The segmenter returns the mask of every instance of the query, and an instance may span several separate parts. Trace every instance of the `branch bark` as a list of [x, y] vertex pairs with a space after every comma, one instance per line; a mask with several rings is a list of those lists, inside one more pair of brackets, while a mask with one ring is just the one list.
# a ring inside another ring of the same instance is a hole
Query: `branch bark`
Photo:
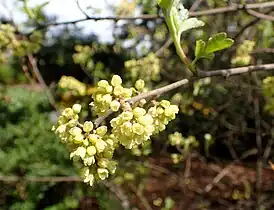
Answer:
[[[230, 6], [218, 8], [210, 9], [203, 11], [198, 11], [194, 12], [190, 11], [189, 15], [193, 17], [206, 16], [214, 15], [232, 12], [235, 12], [243, 10], [257, 9], [274, 7], [274, 1], [270, 1], [272, 2], [255, 3], [249, 4], [237, 4]], [[50, 23], [38, 26], [37, 30], [38, 29], [41, 29], [53, 26], [72, 24], [76, 24], [77, 23], [91, 20], [95, 21], [104, 20], [108, 20], [117, 21], [121, 20], [134, 21], [138, 19], [149, 20], [159, 19], [163, 19], [163, 15], [154, 14], [152, 15], [148, 15], [132, 16], [134, 17], [128, 16], [110, 16], [106, 17], [92, 16], [85, 15], [86, 17], [81, 19], [70, 21], [69, 21]]]
[[[149, 92], [140, 94], [126, 101], [133, 104], [143, 99], [158, 97], [165, 93], [178, 88], [187, 84], [193, 81], [201, 79], [207, 77], [214, 77], [219, 76], [227, 78], [230, 76], [232, 76], [247, 73], [257, 71], [265, 71], [274, 70], [274, 63], [270, 64], [266, 64], [253, 66], [240, 67], [236, 68], [224, 69], [209, 71], [198, 71], [198, 76], [188, 79], [183, 79], [163, 87], [150, 91]], [[97, 118], [94, 123], [97, 128], [107, 117], [113, 113], [114, 112], [110, 110], [105, 114], [107, 115]]]

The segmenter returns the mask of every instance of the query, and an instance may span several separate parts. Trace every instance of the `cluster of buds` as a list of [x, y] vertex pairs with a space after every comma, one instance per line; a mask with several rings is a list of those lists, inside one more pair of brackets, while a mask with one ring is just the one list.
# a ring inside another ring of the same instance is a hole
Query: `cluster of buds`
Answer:
[[81, 104], [74, 104], [72, 108], [66, 108], [62, 113], [53, 129], [59, 136], [62, 142], [66, 144], [70, 152], [70, 158], [80, 166], [81, 170], [81, 175], [86, 183], [93, 185], [94, 181], [104, 180], [111, 174], [115, 173], [117, 163], [113, 159], [113, 154], [116, 148], [121, 145], [128, 149], [134, 150], [140, 146], [145, 145], [150, 139], [152, 135], [164, 130], [169, 121], [174, 119], [179, 110], [176, 105], [171, 105], [169, 101], [163, 100], [159, 102], [155, 102], [150, 106], [145, 106], [147, 102], [144, 99], [133, 104], [127, 102], [130, 98], [144, 91], [145, 83], [143, 80], [137, 80], [134, 87], [125, 89], [122, 85], [122, 80], [118, 75], [114, 75], [110, 83], [104, 79], [98, 82], [96, 90], [92, 97], [93, 101], [91, 104], [93, 110], [98, 117], [102, 116], [110, 110], [117, 112], [117, 116], [103, 126], [97, 127], [90, 121], [85, 121], [82, 125], [79, 121], [79, 114], [81, 111]]
[[78, 120], [81, 109], [81, 104], [74, 104], [72, 108], [66, 108], [62, 113], [58, 120], [57, 125], [52, 128], [59, 136], [62, 142], [67, 144], [68, 148], [70, 152], [70, 158], [75, 162], [79, 162], [82, 169], [81, 174], [85, 182], [90, 183], [88, 184], [93, 185], [94, 181], [103, 180], [107, 178], [111, 174], [115, 173], [117, 163], [114, 161], [112, 159], [115, 148], [115, 143], [111, 137], [107, 133], [107, 126], [101, 126], [95, 129], [93, 123], [90, 121], [85, 121], [84, 124], [80, 124]]

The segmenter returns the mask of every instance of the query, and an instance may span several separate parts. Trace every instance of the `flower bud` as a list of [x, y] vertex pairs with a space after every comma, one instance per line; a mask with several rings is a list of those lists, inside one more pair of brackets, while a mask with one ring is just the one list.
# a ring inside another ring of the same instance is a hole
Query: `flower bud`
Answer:
[[83, 160], [85, 166], [90, 166], [95, 163], [95, 157], [93, 156], [91, 157], [85, 157]]
[[96, 129], [96, 134], [98, 134], [100, 136], [104, 136], [107, 132], [107, 126], [101, 126]]
[[117, 164], [115, 161], [109, 161], [107, 165], [107, 168], [111, 174], [114, 174], [116, 170]]
[[137, 107], [133, 109], [133, 113], [135, 117], [140, 117], [145, 115], [146, 114], [146, 110], [142, 108], [138, 107]]
[[73, 119], [69, 121], [67, 125], [70, 127], [74, 127], [77, 126], [78, 121], [74, 119]]
[[109, 85], [108, 81], [104, 80], [100, 80], [97, 84], [98, 87], [106, 88], [108, 85], [109, 87]]
[[93, 146], [89, 146], [87, 149], [87, 154], [90, 156], [94, 156], [96, 153], [96, 148]]
[[112, 101], [110, 104], [110, 108], [113, 109], [111, 110], [115, 112], [119, 110], [120, 106], [120, 103], [116, 100]]
[[132, 131], [138, 135], [142, 135], [144, 132], [144, 127], [138, 123], [134, 123], [132, 127]]
[[145, 84], [144, 80], [138, 79], [140, 80], [137, 80], [135, 84], [135, 88], [138, 90], [142, 90], [144, 88]]
[[73, 109], [69, 108], [66, 108], [62, 113], [62, 115], [69, 119], [73, 118], [74, 114], [74, 113]]
[[78, 127], [74, 127], [70, 129], [69, 132], [71, 135], [76, 136], [81, 135], [82, 134], [82, 130]]
[[98, 168], [97, 171], [98, 175], [101, 180], [104, 180], [108, 177], [109, 173], [107, 169], [103, 168]]
[[57, 127], [56, 132], [56, 133], [63, 134], [66, 130], [66, 125], [61, 125]]
[[124, 88], [122, 94], [123, 97], [126, 98], [131, 98], [132, 94], [132, 89], [126, 88]]
[[92, 122], [90, 121], [86, 121], [83, 126], [83, 128], [84, 132], [88, 133], [92, 131], [94, 127]]
[[114, 75], [111, 80], [111, 85], [115, 87], [120, 86], [122, 84], [122, 80], [120, 76], [116, 75]]
[[72, 108], [72, 109], [75, 114], [79, 114], [81, 110], [81, 105], [79, 104], [74, 104]]
[[95, 144], [96, 149], [98, 153], [99, 153], [103, 152], [105, 148], [107, 145], [103, 140], [99, 139], [98, 139]]
[[146, 115], [139, 117], [137, 120], [139, 123], [145, 126], [145, 125], [149, 125], [153, 124], [153, 119], [151, 115], [147, 114]]
[[160, 105], [164, 108], [168, 108], [170, 106], [170, 102], [166, 100], [162, 100], [160, 103]]
[[98, 138], [99, 137], [95, 134], [91, 134], [87, 136], [89, 137], [88, 138], [91, 143], [95, 144], [97, 142]]
[[91, 186], [94, 184], [95, 178], [93, 174], [89, 174], [85, 177], [84, 181], [85, 183], [89, 183], [90, 187]]
[[107, 168], [107, 166], [109, 162], [109, 160], [105, 158], [101, 158], [100, 160], [99, 158], [98, 165], [99, 166], [102, 168]]
[[105, 103], [110, 104], [112, 100], [112, 96], [109, 94], [107, 94], [102, 97], [102, 101]]
[[84, 138], [85, 137], [81, 134], [75, 136], [73, 141], [74, 141], [75, 144], [81, 144], [83, 142]]
[[114, 89], [113, 94], [114, 92], [114, 95], [118, 96], [122, 94], [123, 92], [123, 87], [121, 86], [115, 86]]

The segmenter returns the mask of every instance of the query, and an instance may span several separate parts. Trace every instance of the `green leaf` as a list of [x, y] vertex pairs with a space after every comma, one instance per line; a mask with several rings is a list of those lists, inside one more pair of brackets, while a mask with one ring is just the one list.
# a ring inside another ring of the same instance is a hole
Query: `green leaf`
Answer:
[[207, 44], [205, 41], [201, 40], [196, 41], [195, 56], [196, 57], [192, 64], [194, 65], [199, 59], [204, 58], [209, 59], [213, 59], [214, 55], [214, 52], [219, 51], [223, 49], [231, 47], [234, 41], [232, 39], [228, 38], [227, 37], [226, 33], [219, 33], [208, 39]]
[[193, 28], [199, 27], [204, 25], [204, 23], [196, 18], [187, 18], [189, 17], [189, 13], [187, 9], [185, 9], [183, 5], [180, 1], [181, 0], [175, 0], [173, 3], [170, 13], [171, 14], [171, 18], [173, 21], [173, 23], [175, 26], [177, 38], [179, 40], [182, 33]]
[[167, 9], [173, 4], [173, 0], [158, 0], [158, 5], [163, 9]]
[[232, 39], [228, 38], [226, 33], [218, 33], [209, 39], [206, 45], [206, 47], [205, 51], [207, 54], [222, 50], [227, 48], [231, 47], [234, 42]]
[[195, 56], [197, 57], [201, 57], [201, 56], [204, 52], [205, 51], [206, 43], [202, 40], [198, 40], [196, 41]]
[[206, 47], [206, 43], [202, 40], [197, 40], [196, 43], [195, 53], [196, 61], [201, 58], [205, 58], [210, 60], [214, 58], [214, 53], [208, 53], [208, 55], [205, 51]]
[[195, 18], [189, 18], [189, 14], [187, 8], [186, 10], [180, 0], [158, 0], [158, 5], [162, 8], [165, 19], [167, 25], [176, 48], [177, 53], [182, 61], [187, 65], [189, 70], [195, 73], [195, 69], [190, 65], [189, 64], [189, 60], [186, 56], [182, 48], [181, 43], [181, 34], [184, 32], [193, 28], [199, 27], [204, 25], [205, 24], [201, 21]]
[[191, 18], [187, 19], [181, 23], [179, 28], [179, 32], [178, 32], [180, 36], [183, 32], [184, 32], [194, 28], [200, 27], [204, 25], [204, 23], [196, 18]]

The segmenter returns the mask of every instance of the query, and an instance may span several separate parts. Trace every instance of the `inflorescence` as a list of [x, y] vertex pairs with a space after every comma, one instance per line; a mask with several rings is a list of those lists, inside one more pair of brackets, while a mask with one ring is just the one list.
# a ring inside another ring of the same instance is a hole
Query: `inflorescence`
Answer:
[[156, 134], [164, 130], [169, 122], [174, 119], [179, 110], [176, 105], [171, 105], [169, 101], [164, 100], [150, 104], [144, 99], [133, 104], [128, 102], [128, 100], [144, 91], [145, 83], [143, 80], [137, 80], [134, 88], [126, 88], [122, 86], [122, 80], [120, 76], [114, 75], [110, 83], [105, 80], [99, 81], [97, 85], [97, 91], [93, 94], [92, 99], [91, 107], [98, 117], [105, 116], [111, 110], [118, 115], [105, 125], [97, 127], [90, 121], [86, 121], [82, 124], [79, 120], [79, 114], [81, 111], [81, 104], [74, 104], [72, 108], [66, 108], [62, 113], [53, 129], [60, 138], [62, 142], [66, 144], [70, 152], [70, 158], [80, 166], [81, 170], [81, 175], [86, 183], [88, 183], [92, 186], [96, 181], [105, 180], [111, 174], [115, 173], [117, 162], [113, 160], [113, 155], [116, 148], [121, 145], [128, 149], [132, 149], [139, 145], [142, 145], [150, 139], [152, 135]]

